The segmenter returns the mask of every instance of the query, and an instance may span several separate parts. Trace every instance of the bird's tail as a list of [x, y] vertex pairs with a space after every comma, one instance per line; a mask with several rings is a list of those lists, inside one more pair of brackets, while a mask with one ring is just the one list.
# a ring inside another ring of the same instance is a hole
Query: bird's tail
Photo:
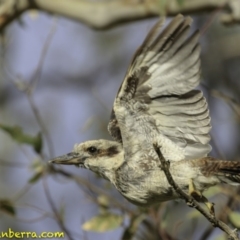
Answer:
[[232, 185], [236, 185], [240, 184], [240, 161], [230, 161], [218, 160], [211, 157], [207, 157], [203, 159], [201, 159], [201, 161], [200, 168], [203, 174], [208, 177], [213, 176], [217, 176], [221, 183], [227, 183]]

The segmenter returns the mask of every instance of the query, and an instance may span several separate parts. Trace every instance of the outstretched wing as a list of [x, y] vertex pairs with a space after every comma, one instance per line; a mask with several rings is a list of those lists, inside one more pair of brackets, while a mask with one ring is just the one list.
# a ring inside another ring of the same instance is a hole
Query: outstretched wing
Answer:
[[[195, 87], [199, 85], [200, 77], [200, 47], [198, 43], [199, 34], [198, 31], [189, 36], [189, 31], [192, 20], [189, 16], [185, 18], [181, 15], [177, 15], [165, 29], [161, 33], [160, 29], [163, 23], [162, 19], [156, 23], [135, 55], [116, 98], [133, 98], [140, 103], [145, 104], [148, 113], [154, 118], [160, 133], [171, 141], [173, 147], [177, 146], [184, 150], [184, 159], [193, 159], [205, 156], [210, 152], [211, 148], [209, 144], [210, 139], [209, 132], [211, 128], [208, 108], [207, 103], [200, 90], [194, 90]], [[115, 140], [121, 142], [121, 133], [113, 110], [112, 116], [109, 125], [109, 131]]]

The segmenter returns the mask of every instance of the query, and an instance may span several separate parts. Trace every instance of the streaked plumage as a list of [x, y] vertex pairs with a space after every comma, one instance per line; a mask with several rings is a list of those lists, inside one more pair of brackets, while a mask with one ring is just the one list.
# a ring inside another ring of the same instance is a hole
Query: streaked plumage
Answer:
[[201, 192], [211, 186], [220, 183], [238, 184], [240, 180], [240, 162], [220, 161], [207, 156], [211, 149], [209, 132], [211, 128], [208, 106], [205, 98], [200, 90], [193, 90], [199, 85], [200, 77], [200, 47], [198, 41], [199, 35], [198, 30], [189, 36], [189, 31], [192, 20], [189, 16], [185, 18], [178, 14], [164, 30], [160, 31], [163, 21], [161, 20], [154, 26], [135, 55], [115, 99], [108, 130], [115, 141], [99, 140], [89, 141], [75, 145], [72, 153], [53, 159], [52, 163], [79, 165], [98, 173], [112, 182], [121, 194], [134, 204], [146, 206], [179, 197], [169, 184], [164, 173], [161, 169], [160, 162], [153, 147], [154, 142], [158, 144], [164, 157], [170, 162], [170, 171], [177, 184], [186, 192], [189, 187], [189, 181], [192, 180], [196, 191]]

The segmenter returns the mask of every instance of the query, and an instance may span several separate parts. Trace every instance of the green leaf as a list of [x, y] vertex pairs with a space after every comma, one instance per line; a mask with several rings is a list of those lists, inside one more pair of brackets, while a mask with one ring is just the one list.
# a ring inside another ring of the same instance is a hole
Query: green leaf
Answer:
[[184, 1], [186, 0], [176, 0], [179, 6], [182, 7], [184, 5]]
[[107, 208], [109, 207], [110, 203], [108, 197], [105, 195], [99, 195], [97, 199], [98, 204], [102, 207]]
[[231, 222], [235, 227], [240, 228], [240, 213], [236, 212], [232, 212], [229, 214], [229, 218]]
[[198, 218], [202, 216], [202, 214], [194, 209], [192, 210], [187, 214], [187, 218], [191, 219]]
[[167, 4], [167, 0], [160, 0], [158, 1], [159, 5], [159, 10], [160, 16], [166, 16], [166, 10]]
[[61, 202], [59, 213], [60, 218], [62, 222], [64, 222], [65, 214], [65, 206], [64, 202]]
[[28, 135], [23, 132], [21, 127], [17, 126], [13, 126], [13, 127], [1, 124], [0, 123], [0, 128], [8, 134], [17, 142], [21, 144], [28, 144], [33, 146], [34, 150], [38, 153], [40, 153], [42, 149], [42, 140], [41, 133], [38, 133], [36, 137]]
[[227, 239], [225, 235], [226, 234], [222, 234], [222, 232], [220, 235], [213, 239], [216, 240], [226, 240]]
[[204, 193], [204, 195], [205, 197], [210, 198], [220, 193], [222, 193], [222, 187], [220, 186], [215, 186], [210, 188]]
[[39, 132], [35, 138], [33, 148], [34, 146], [34, 149], [38, 154], [41, 153], [42, 147], [42, 136], [40, 132]]
[[144, 221], [142, 220], [146, 219], [146, 214], [141, 214], [137, 216], [134, 216], [131, 218], [129, 226], [127, 227], [123, 233], [122, 238], [120, 239], [124, 240], [127, 240], [132, 239], [132, 238], [136, 232], [139, 227], [139, 225]]
[[82, 229], [86, 231], [103, 232], [112, 230], [120, 226], [123, 220], [123, 217], [119, 215], [108, 212], [109, 213], [101, 214], [100, 214], [94, 217], [82, 225]]
[[40, 159], [36, 159], [32, 162], [31, 167], [31, 168], [34, 172], [33, 176], [27, 181], [30, 183], [34, 183], [38, 181], [43, 175], [45, 171], [46, 166]]
[[11, 201], [3, 199], [1, 200], [0, 201], [0, 210], [3, 211], [8, 214], [14, 216], [15, 214], [15, 210], [13, 205]]
[[35, 183], [36, 182], [42, 177], [43, 173], [44, 172], [38, 172], [34, 174], [28, 181], [28, 183]]

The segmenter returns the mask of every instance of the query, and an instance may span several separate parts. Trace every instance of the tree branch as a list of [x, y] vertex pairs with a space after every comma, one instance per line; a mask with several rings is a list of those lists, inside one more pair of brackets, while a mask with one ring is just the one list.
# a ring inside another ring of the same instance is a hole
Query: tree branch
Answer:
[[164, 4], [160, 4], [158, 0], [104, 0], [100, 1], [80, 0], [4, 0], [0, 0], [0, 30], [1, 30], [14, 19], [18, 18], [20, 14], [30, 9], [37, 9], [52, 14], [56, 14], [82, 22], [93, 28], [100, 29], [109, 28], [121, 23], [162, 15], [173, 16], [180, 12], [183, 14], [195, 13], [212, 11], [219, 8], [229, 12], [223, 16], [222, 21], [228, 24], [233, 23], [240, 23], [240, 4], [239, 0], [184, 0], [181, 4], [176, 0], [167, 0]]
[[161, 163], [162, 170], [163, 170], [169, 183], [179, 195], [183, 200], [185, 200], [188, 205], [189, 206], [194, 208], [198, 210], [214, 227], [218, 227], [228, 235], [230, 239], [235, 240], [239, 240], [238, 235], [236, 230], [233, 230], [224, 223], [216, 218], [215, 216], [204, 210], [196, 200], [192, 197], [180, 189], [173, 179], [171, 174], [169, 170], [169, 164], [164, 158], [161, 152], [159, 146], [155, 145], [154, 143], [154, 147], [157, 154]]

